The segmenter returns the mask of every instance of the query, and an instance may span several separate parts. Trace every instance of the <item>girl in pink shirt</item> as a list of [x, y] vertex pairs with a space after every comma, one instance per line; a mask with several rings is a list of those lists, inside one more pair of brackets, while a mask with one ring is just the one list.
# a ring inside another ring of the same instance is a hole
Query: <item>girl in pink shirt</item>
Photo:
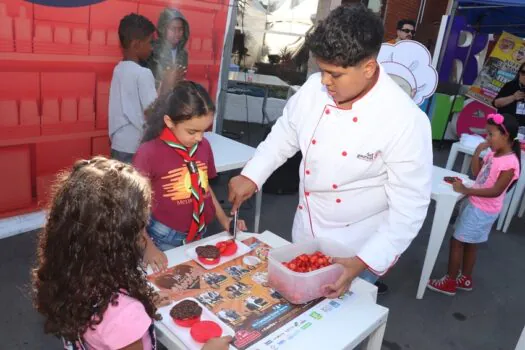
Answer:
[[[130, 166], [115, 160], [108, 160], [102, 157], [96, 157], [90, 160], [78, 161], [70, 172], [62, 174], [58, 179], [45, 228], [39, 235], [38, 250], [38, 265], [33, 272], [33, 284], [36, 310], [45, 317], [45, 331], [62, 338], [66, 349], [79, 350], [104, 349], [151, 350], [156, 348], [153, 321], [161, 318], [156, 313], [157, 307], [170, 301], [156, 293], [148, 284], [142, 262], [145, 244], [144, 231], [150, 215], [151, 193], [149, 182]], [[227, 349], [230, 337], [212, 339], [203, 349]]]
[[[465, 187], [460, 180], [454, 181], [453, 186], [454, 190], [467, 196], [462, 206], [451, 242], [448, 269], [448, 274], [442, 278], [428, 281], [428, 289], [448, 295], [455, 295], [457, 289], [471, 291], [473, 287], [472, 273], [476, 259], [477, 244], [487, 241], [492, 227], [501, 212], [505, 195], [507, 191], [517, 180], [520, 175], [521, 163], [521, 150], [517, 135], [519, 126], [516, 118], [508, 114], [490, 114], [487, 118], [487, 142], [480, 144], [477, 148], [472, 159], [472, 171], [476, 178], [474, 185], [470, 188]], [[491, 149], [481, 161], [480, 153], [489, 148]]]

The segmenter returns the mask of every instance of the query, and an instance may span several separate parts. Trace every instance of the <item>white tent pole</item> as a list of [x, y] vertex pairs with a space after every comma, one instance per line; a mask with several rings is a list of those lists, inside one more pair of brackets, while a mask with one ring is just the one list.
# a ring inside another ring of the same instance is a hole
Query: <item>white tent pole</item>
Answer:
[[215, 122], [213, 126], [213, 131], [219, 134], [222, 134], [223, 128], [224, 115], [226, 104], [228, 82], [229, 70], [233, 45], [237, 15], [238, 0], [230, 0], [224, 40], [223, 50], [220, 68], [217, 97], [217, 108]]
[[453, 1], [449, 18], [447, 22], [447, 26], [445, 34], [442, 45], [444, 45], [445, 46], [441, 48], [440, 53], [436, 67], [436, 69], [438, 72], [440, 71], [443, 59], [449, 39], [451, 31], [455, 17], [456, 11], [458, 4], [457, 0], [453, 0]]

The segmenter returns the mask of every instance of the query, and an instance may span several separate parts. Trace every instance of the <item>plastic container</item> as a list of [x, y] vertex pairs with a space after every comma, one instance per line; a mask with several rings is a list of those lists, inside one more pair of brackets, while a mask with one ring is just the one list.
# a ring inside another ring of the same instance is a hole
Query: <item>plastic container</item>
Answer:
[[295, 272], [282, 265], [282, 262], [288, 262], [302, 254], [312, 254], [319, 251], [330, 257], [351, 257], [356, 255], [352, 251], [336, 241], [324, 238], [317, 238], [310, 241], [285, 246], [281, 248], [272, 249], [269, 254], [268, 271], [268, 280], [270, 287], [278, 292], [292, 304], [303, 304], [322, 297], [326, 294], [323, 287], [336, 282], [343, 272], [343, 268], [340, 264], [335, 264], [315, 271], [304, 273]]

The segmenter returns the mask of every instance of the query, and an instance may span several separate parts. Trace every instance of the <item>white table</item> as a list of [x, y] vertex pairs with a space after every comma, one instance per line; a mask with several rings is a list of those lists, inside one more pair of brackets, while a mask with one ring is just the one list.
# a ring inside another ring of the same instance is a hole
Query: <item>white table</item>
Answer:
[[[214, 157], [216, 169], [218, 173], [242, 168], [255, 153], [255, 148], [254, 148], [212, 132], [208, 132], [204, 135], [210, 143]], [[259, 232], [260, 217], [262, 202], [262, 189], [256, 193], [255, 217], [254, 226], [254, 232]]]
[[[250, 75], [243, 72], [229, 72], [229, 81], [257, 86], [264, 88], [265, 93], [263, 101], [262, 110], [263, 117], [262, 124], [264, 124], [266, 119], [269, 123], [269, 119], [266, 110], [267, 101], [270, 87], [276, 87], [289, 88], [290, 85], [279, 78], [275, 76], [270, 75], [254, 74]], [[251, 75], [252, 79], [248, 79]]]
[[[525, 176], [520, 176], [514, 188], [506, 194], [502, 211], [498, 220], [497, 229], [505, 231], [506, 233], [511, 222], [517, 211], [525, 191]], [[475, 149], [476, 148], [464, 146], [461, 142], [455, 142], [452, 146], [446, 165], [446, 169], [452, 170], [459, 153], [464, 153], [463, 164], [462, 162], [461, 173], [467, 174]], [[521, 174], [524, 174], [525, 170], [525, 152], [521, 151]], [[523, 202], [519, 213], [521, 217], [525, 211], [525, 202]], [[484, 157], [487, 151], [483, 151], [479, 156]]]
[[[347, 322], [327, 323], [325, 327], [319, 327], [317, 332], [305, 332], [277, 349], [296, 349], [303, 348], [352, 349], [368, 338], [367, 346], [362, 349], [371, 350], [380, 350], [388, 316], [388, 309], [376, 304], [377, 288], [373, 285], [359, 278], [353, 282], [350, 290], [354, 293], [352, 301], [346, 307], [344, 314], [349, 316]], [[182, 342], [164, 325], [160, 322], [155, 322], [158, 340], [169, 349], [186, 349]], [[201, 245], [208, 240], [217, 238], [213, 236], [203, 240], [191, 243], [182, 247], [172, 249], [165, 252], [168, 258], [168, 266], [173, 266], [189, 260], [184, 251], [192, 246]], [[261, 234], [242, 233], [237, 237], [242, 240], [251, 237], [255, 237], [270, 246], [276, 248], [290, 243], [271, 232], [266, 231]], [[264, 344], [270, 336], [258, 342], [257, 348], [265, 349]], [[297, 347], [293, 345], [299, 343], [309, 343], [312, 347]], [[315, 307], [321, 308], [326, 304], [322, 302]], [[322, 330], [323, 338], [319, 339], [318, 332]], [[225, 231], [220, 235], [229, 236]], [[282, 329], [288, 328], [286, 324]]]
[[432, 178], [432, 190], [431, 199], [436, 202], [436, 207], [431, 230], [423, 267], [417, 292], [417, 299], [422, 299], [428, 282], [433, 269], [450, 221], [456, 203], [464, 197], [462, 194], [455, 192], [450, 184], [444, 182], [444, 177], [459, 177], [468, 182], [468, 176], [449, 170], [434, 166]]

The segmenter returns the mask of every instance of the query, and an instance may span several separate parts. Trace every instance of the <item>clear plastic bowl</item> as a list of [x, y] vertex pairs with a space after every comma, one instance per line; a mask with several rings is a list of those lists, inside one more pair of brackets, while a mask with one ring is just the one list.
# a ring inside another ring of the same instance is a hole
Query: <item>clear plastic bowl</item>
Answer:
[[288, 262], [302, 254], [312, 254], [319, 251], [330, 257], [352, 257], [356, 255], [340, 243], [336, 241], [324, 238], [317, 238], [310, 241], [290, 245], [270, 250], [268, 257], [268, 278], [269, 286], [278, 292], [290, 302], [293, 304], [303, 304], [322, 297], [326, 294], [323, 287], [336, 282], [343, 272], [343, 266], [336, 264], [315, 271], [304, 273], [295, 272], [282, 265], [283, 262]]

